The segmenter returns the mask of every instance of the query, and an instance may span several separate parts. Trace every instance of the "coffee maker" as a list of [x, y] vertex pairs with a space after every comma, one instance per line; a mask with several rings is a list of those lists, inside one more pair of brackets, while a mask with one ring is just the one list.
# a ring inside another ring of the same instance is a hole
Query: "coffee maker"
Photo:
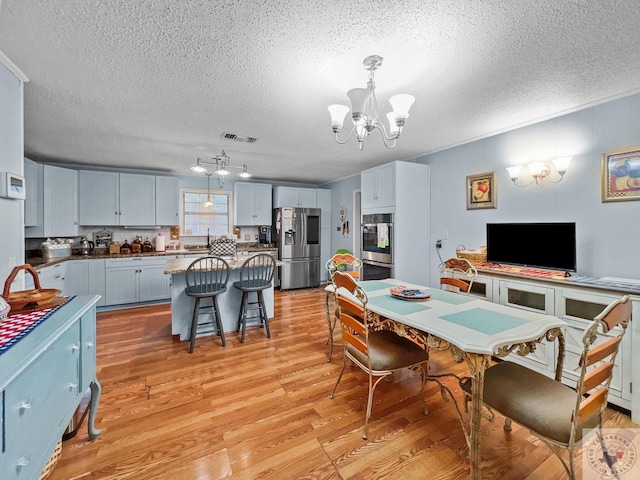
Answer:
[[269, 226], [260, 226], [259, 229], [259, 244], [262, 245], [266, 245], [271, 244], [271, 227]]

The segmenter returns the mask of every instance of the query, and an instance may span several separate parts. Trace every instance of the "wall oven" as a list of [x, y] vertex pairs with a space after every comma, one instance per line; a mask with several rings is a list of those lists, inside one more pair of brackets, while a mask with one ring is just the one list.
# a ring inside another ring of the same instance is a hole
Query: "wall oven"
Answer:
[[361, 239], [362, 239], [361, 258], [363, 262], [362, 273], [363, 280], [370, 280], [387, 278], [391, 278], [393, 274], [393, 215], [390, 213], [386, 214], [367, 214], [363, 215], [361, 228], [362, 232]]

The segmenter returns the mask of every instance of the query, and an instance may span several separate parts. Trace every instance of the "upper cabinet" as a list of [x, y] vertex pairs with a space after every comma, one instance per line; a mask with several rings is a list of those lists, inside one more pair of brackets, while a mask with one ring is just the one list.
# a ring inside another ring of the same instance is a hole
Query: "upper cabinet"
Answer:
[[78, 188], [79, 192], [79, 224], [87, 226], [143, 226], [156, 225], [156, 177], [152, 175], [91, 171], [81, 170], [79, 174]]
[[[74, 236], [78, 234], [77, 207], [77, 171], [48, 165], [39, 165], [25, 160], [25, 176], [28, 180], [26, 184], [33, 183], [31, 194], [32, 198], [25, 208], [29, 212], [28, 226], [25, 220], [25, 237], [29, 238], [40, 237], [57, 237]], [[36, 205], [31, 203], [35, 199]]]
[[361, 174], [361, 206], [362, 210], [380, 207], [391, 207], [395, 206], [395, 163], [394, 162], [360, 172]]
[[305, 188], [282, 186], [273, 188], [273, 208], [287, 207], [314, 208], [317, 208], [316, 189], [314, 188]]
[[271, 225], [272, 221], [272, 186], [268, 184], [237, 182], [234, 185], [234, 224], [241, 226]]
[[175, 226], [179, 225], [179, 183], [177, 178], [165, 176], [155, 176], [155, 190], [156, 206], [155, 210], [156, 220], [155, 224], [163, 226]]

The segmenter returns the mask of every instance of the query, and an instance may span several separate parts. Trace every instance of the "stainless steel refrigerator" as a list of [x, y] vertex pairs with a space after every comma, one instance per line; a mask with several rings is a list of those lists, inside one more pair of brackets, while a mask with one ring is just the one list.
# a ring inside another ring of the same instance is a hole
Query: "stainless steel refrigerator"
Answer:
[[280, 270], [280, 286], [282, 290], [311, 287], [316, 287], [320, 285], [320, 254], [321, 250], [320, 237], [320, 222], [321, 210], [316, 208], [281, 207], [274, 209], [273, 214], [272, 236], [278, 249], [279, 258], [282, 263]]

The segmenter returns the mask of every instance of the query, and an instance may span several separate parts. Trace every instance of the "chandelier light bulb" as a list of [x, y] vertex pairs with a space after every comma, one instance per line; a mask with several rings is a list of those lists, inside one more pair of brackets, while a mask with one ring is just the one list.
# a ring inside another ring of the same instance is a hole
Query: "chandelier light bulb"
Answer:
[[415, 101], [415, 97], [411, 95], [407, 94], [398, 94], [391, 97], [389, 101], [393, 109], [395, 115], [396, 121], [401, 120], [405, 122], [409, 115], [409, 110]]
[[554, 159], [553, 162], [557, 170], [560, 175], [564, 175], [567, 171], [570, 163], [572, 159], [572, 157], [560, 157]]
[[365, 112], [365, 105], [370, 95], [370, 91], [365, 88], [355, 88], [348, 91], [347, 94], [351, 103], [351, 107], [352, 115], [354, 123], [364, 116]]
[[199, 158], [198, 157], [196, 165], [191, 167], [191, 170], [199, 173], [203, 173], [207, 171], [207, 170], [201, 163], [201, 159]]
[[390, 112], [386, 115], [388, 120], [389, 126], [389, 132], [391, 136], [397, 135], [400, 131], [400, 129], [396, 122], [396, 116], [395, 112]]
[[244, 163], [242, 172], [241, 172], [237, 175], [242, 178], [248, 178], [252, 177], [252, 174], [248, 172], [246, 163], [245, 165]]
[[334, 104], [327, 107], [331, 117], [331, 125], [334, 132], [338, 132], [342, 127], [346, 116], [350, 109], [347, 106], [339, 104]]
[[522, 167], [522, 165], [517, 165], [519, 166], [514, 166], [506, 168], [509, 174], [511, 180], [515, 182], [518, 178], [519, 178]]

